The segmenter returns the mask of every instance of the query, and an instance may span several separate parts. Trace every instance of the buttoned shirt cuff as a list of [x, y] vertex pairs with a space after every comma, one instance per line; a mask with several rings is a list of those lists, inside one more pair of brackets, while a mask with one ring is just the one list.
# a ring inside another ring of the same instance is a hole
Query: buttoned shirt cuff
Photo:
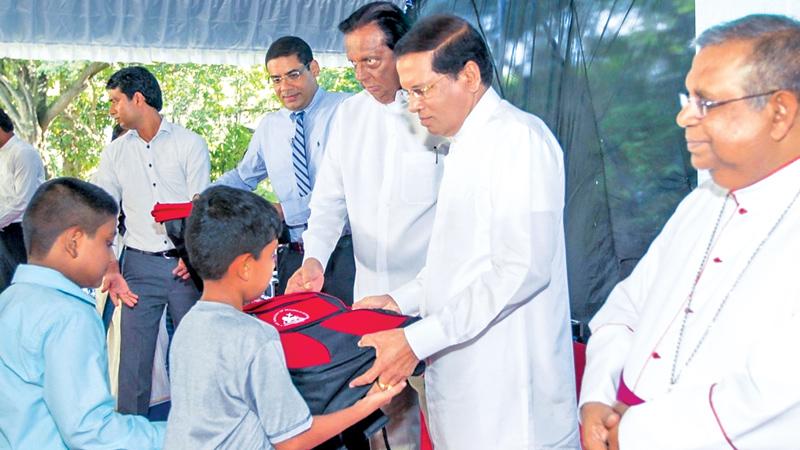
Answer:
[[436, 316], [430, 316], [404, 328], [405, 336], [412, 350], [417, 358], [421, 360], [429, 357], [446, 347], [448, 340], [442, 325]]
[[313, 258], [319, 261], [324, 271], [327, 266], [328, 261], [330, 257], [330, 252], [328, 252], [326, 256], [322, 256], [323, 253], [320, 249], [321, 245], [319, 245], [316, 241], [307, 239], [307, 234], [304, 233], [302, 237], [303, 237], [304, 249], [304, 255], [303, 262]]
[[419, 303], [420, 299], [423, 294], [423, 290], [421, 284], [415, 279], [414, 279], [391, 292], [389, 294], [398, 306], [403, 314], [408, 315], [418, 315], [420, 312]]

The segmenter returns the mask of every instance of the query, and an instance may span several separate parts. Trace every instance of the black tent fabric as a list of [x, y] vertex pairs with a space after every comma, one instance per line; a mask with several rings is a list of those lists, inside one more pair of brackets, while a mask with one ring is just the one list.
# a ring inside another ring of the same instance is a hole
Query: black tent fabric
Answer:
[[437, 13], [454, 13], [469, 20], [487, 39], [496, 64], [495, 88], [511, 103], [542, 118], [556, 135], [565, 153], [567, 179], [565, 221], [572, 318], [585, 324], [600, 307], [615, 284], [628, 275], [680, 201], [696, 185], [696, 175], [689, 162], [681, 129], [673, 121], [679, 109], [677, 97], [694, 53], [690, 43], [694, 36], [694, 0], [417, 0], [412, 6], [419, 17]]

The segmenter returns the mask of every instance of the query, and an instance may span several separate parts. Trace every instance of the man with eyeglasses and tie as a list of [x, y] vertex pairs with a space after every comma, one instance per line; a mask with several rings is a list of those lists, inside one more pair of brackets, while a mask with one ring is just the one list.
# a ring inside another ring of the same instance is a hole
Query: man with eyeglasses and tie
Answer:
[[[393, 52], [394, 46], [410, 27], [407, 17], [395, 4], [383, 1], [365, 4], [338, 25], [344, 36], [346, 53], [364, 90], [343, 102], [334, 117], [323, 163], [312, 199], [309, 227], [303, 236], [306, 252], [304, 264], [289, 281], [287, 292], [317, 291], [329, 277], [322, 273], [336, 240], [335, 232], [348, 218], [352, 231], [356, 270], [354, 299], [384, 293], [411, 280], [423, 266], [431, 233], [441, 175], [445, 164], [446, 146], [443, 139], [430, 135], [415, 116], [408, 112], [406, 93], [401, 90]], [[415, 393], [409, 389], [397, 396], [384, 412], [389, 416], [388, 441], [393, 450], [414, 449], [419, 447], [419, 410]], [[374, 437], [370, 443], [373, 450], [383, 448], [382, 439]]]
[[[241, 161], [236, 168], [225, 173], [214, 183], [251, 191], [267, 176], [280, 202], [280, 209], [288, 233], [279, 249], [277, 265], [278, 279], [276, 294], [283, 294], [289, 277], [300, 267], [304, 254], [304, 243], [302, 238], [310, 213], [309, 203], [328, 137], [331, 118], [341, 102], [351, 95], [344, 93], [330, 93], [318, 86], [316, 78], [320, 71], [319, 63], [313, 59], [312, 50], [306, 42], [294, 35], [278, 38], [269, 48], [265, 59], [267, 71], [277, 97], [283, 106], [280, 110], [267, 114], [260, 122]], [[318, 289], [338, 297], [350, 305], [353, 300], [353, 286], [355, 270], [350, 232], [345, 223], [329, 231], [335, 236], [331, 258], [327, 261], [326, 283]]]
[[709, 171], [711, 179], [696, 188], [680, 205], [630, 276], [617, 285], [590, 324], [592, 330], [580, 401], [585, 449], [715, 449], [730, 448], [785, 449], [798, 448], [800, 415], [800, 360], [797, 356], [797, 331], [800, 327], [800, 280], [797, 273], [800, 238], [800, 22], [780, 15], [752, 15], [711, 28], [695, 39], [698, 50], [685, 81], [688, 93], [682, 95], [677, 124], [683, 128], [693, 167]]

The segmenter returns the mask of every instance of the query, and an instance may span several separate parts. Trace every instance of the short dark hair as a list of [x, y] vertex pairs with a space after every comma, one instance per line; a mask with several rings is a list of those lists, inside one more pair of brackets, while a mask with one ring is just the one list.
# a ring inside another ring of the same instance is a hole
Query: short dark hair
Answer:
[[[708, 29], [695, 39], [694, 43], [700, 49], [710, 46], [720, 45], [733, 41], [749, 41], [753, 43], [752, 52], [747, 59], [752, 68], [742, 87], [750, 94], [756, 94], [778, 89], [790, 90], [800, 99], [800, 21], [782, 15], [754, 14], [732, 21], [720, 24]], [[753, 105], [760, 108], [766, 104], [768, 98], [760, 97], [749, 100]]]
[[117, 202], [101, 188], [93, 184], [70, 177], [63, 177], [50, 180], [42, 184], [35, 192], [30, 201], [24, 214], [22, 223], [24, 244], [28, 255], [42, 257], [48, 254], [57, 238], [66, 230], [76, 226], [92, 238], [99, 227], [118, 215]]
[[478, 64], [483, 85], [490, 86], [493, 80], [492, 61], [487, 45], [476, 29], [465, 20], [459, 17], [451, 15], [433, 15], [423, 19], [414, 26], [397, 44], [394, 51], [396, 58], [411, 53], [433, 51], [432, 67], [435, 72], [448, 75], [455, 79], [469, 60]]
[[5, 132], [9, 133], [14, 131], [14, 127], [13, 123], [10, 118], [4, 110], [0, 107], [0, 127]]
[[408, 18], [399, 7], [392, 3], [385, 1], [377, 1], [365, 5], [359, 8], [337, 26], [343, 34], [347, 34], [371, 23], [375, 23], [383, 32], [385, 40], [385, 44], [389, 49], [394, 49], [396, 44], [410, 29], [410, 22]]
[[309, 45], [301, 38], [294, 36], [283, 36], [274, 41], [270, 46], [267, 51], [265, 59], [265, 64], [271, 60], [281, 57], [292, 56], [296, 56], [302, 65], [308, 65], [313, 59], [313, 54]]
[[281, 230], [281, 223], [276, 210], [268, 201], [253, 193], [224, 186], [213, 186], [204, 191], [193, 203], [192, 212], [187, 222], [185, 238], [189, 258], [199, 276], [204, 280], [217, 280], [224, 276], [229, 267], [236, 257], [248, 253], [257, 259], [265, 247], [277, 238]]
[[158, 111], [160, 111], [163, 105], [162, 92], [158, 82], [154, 75], [145, 68], [140, 66], [134, 66], [121, 69], [111, 76], [106, 85], [106, 89], [118, 89], [126, 95], [130, 100], [136, 92], [140, 92], [144, 96], [146, 103]]

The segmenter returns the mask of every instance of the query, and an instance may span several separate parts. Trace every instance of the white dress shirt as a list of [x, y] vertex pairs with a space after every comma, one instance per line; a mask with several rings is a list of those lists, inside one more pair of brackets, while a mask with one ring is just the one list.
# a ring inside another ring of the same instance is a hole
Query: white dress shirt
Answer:
[[429, 359], [425, 378], [431, 437], [436, 448], [465, 450], [579, 448], [563, 226], [564, 186], [563, 155], [558, 143], [542, 121], [501, 100], [493, 89], [487, 90], [452, 140], [425, 267], [417, 278], [391, 294], [405, 314], [421, 314], [421, 320], [405, 328], [406, 338], [417, 357]]
[[[800, 321], [800, 282], [797, 259], [800, 252], [800, 199], [787, 211], [787, 207], [800, 192], [800, 162], [796, 161], [755, 184], [730, 193], [708, 180], [684, 199], [630, 276], [618, 284], [590, 324], [593, 333], [589, 343], [580, 403], [594, 401], [613, 404], [623, 369], [625, 386], [644, 402], [627, 410], [620, 425], [620, 443], [622, 449], [718, 449], [722, 448], [797, 449], [800, 419], [800, 385], [796, 378], [800, 368], [796, 342]], [[708, 248], [708, 260], [696, 284], [677, 357], [676, 352], [690, 292]], [[709, 246], [717, 218], [721, 217], [714, 242]], [[783, 212], [785, 219], [775, 227]]]
[[311, 212], [307, 230], [303, 235], [306, 258], [316, 258], [325, 266], [340, 236], [345, 220], [349, 217], [352, 232], [356, 270], [354, 298], [358, 300], [365, 296], [383, 294], [413, 278], [423, 265], [432, 226], [438, 189], [444, 164], [444, 156], [434, 152], [433, 146], [441, 143], [443, 139], [431, 137], [420, 125], [417, 116], [409, 113], [400, 91], [396, 101], [388, 105], [380, 104], [366, 90], [341, 103], [333, 119], [323, 164], [319, 171], [310, 204]]
[[15, 135], [13, 135], [0, 149], [0, 190], [0, 229], [4, 228], [10, 224], [22, 221], [23, 213], [35, 191], [44, 181], [45, 175], [43, 164], [38, 151]]
[[[262, 180], [268, 177], [281, 205], [286, 223], [289, 227], [290, 238], [294, 242], [301, 241], [301, 236], [310, 215], [309, 202], [310, 196], [301, 196], [298, 188], [293, 162], [291, 141], [295, 134], [295, 123], [291, 117], [292, 111], [282, 107], [280, 110], [267, 114], [260, 122], [249, 144], [247, 151], [236, 168], [225, 173], [214, 183], [253, 191]], [[305, 109], [304, 130], [309, 162], [308, 169], [313, 187], [329, 134], [329, 124], [340, 102], [352, 95], [347, 93], [330, 93], [319, 87], [312, 100]]]
[[208, 147], [201, 136], [163, 118], [159, 130], [149, 143], [144, 141], [135, 130], [131, 130], [108, 145], [101, 154], [99, 167], [92, 181], [103, 188], [118, 201], [122, 200], [127, 231], [124, 237], [124, 245], [148, 252], [159, 252], [174, 248], [163, 225], [154, 221], [151, 212], [156, 203], [177, 203], [190, 201], [195, 194], [200, 193], [209, 185], [210, 161]]

